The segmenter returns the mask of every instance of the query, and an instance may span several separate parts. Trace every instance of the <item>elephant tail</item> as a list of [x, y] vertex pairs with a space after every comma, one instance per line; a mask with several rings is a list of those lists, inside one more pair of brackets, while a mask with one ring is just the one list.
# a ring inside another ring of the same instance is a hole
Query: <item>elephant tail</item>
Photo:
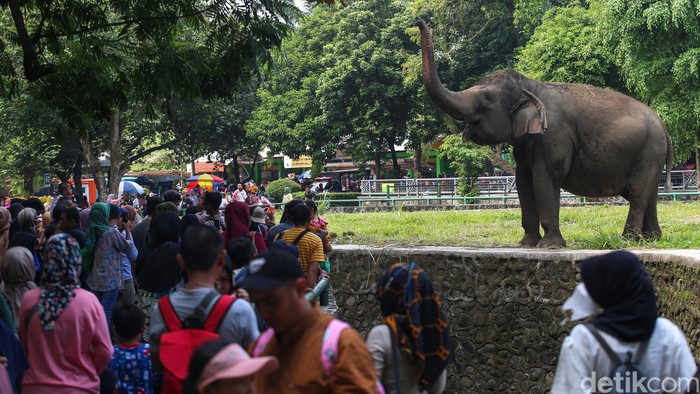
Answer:
[[667, 145], [666, 168], [666, 175], [665, 192], [671, 192], [672, 190], [671, 174], [673, 163], [673, 149], [671, 141], [670, 135], [666, 129], [666, 134]]

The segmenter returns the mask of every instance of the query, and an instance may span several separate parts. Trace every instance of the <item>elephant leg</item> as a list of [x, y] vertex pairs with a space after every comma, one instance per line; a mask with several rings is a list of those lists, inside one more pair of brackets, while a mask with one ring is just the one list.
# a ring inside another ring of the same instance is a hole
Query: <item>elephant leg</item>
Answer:
[[543, 168], [538, 171], [533, 171], [533, 183], [541, 224], [544, 231], [544, 236], [537, 246], [545, 248], [552, 248], [565, 247], [566, 243], [561, 234], [559, 224], [560, 194], [561, 193], [559, 183], [554, 181], [546, 169]]
[[642, 231], [642, 235], [645, 239], [655, 241], [660, 239], [661, 235], [661, 230], [658, 222], [657, 209], [657, 201], [658, 197], [657, 193], [653, 193], [647, 204], [647, 208], [644, 217]]
[[532, 247], [536, 246], [542, 238], [540, 232], [540, 221], [538, 208], [533, 185], [532, 172], [524, 168], [524, 166], [518, 166], [516, 169], [516, 183], [521, 210], [521, 223], [525, 233], [520, 242], [520, 246], [528, 246]]
[[[623, 237], [630, 239], [637, 240], [641, 239], [647, 231], [660, 234], [660, 229], [658, 225], [658, 220], [656, 212], [656, 206], [657, 190], [642, 186], [637, 182], [628, 187], [628, 191], [625, 196], [629, 200], [630, 206], [627, 218], [623, 232]], [[653, 184], [654, 186], [658, 183], [652, 179], [648, 179], [648, 184]]]

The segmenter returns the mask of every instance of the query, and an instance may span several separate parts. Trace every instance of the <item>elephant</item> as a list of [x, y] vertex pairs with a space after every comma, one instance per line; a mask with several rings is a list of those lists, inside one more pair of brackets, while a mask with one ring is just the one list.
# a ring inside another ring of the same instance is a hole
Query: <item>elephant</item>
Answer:
[[[420, 19], [415, 22], [420, 31], [423, 83], [428, 95], [440, 110], [456, 120], [467, 124], [462, 133], [463, 141], [470, 140], [479, 145], [511, 144], [516, 164], [516, 183], [521, 210], [521, 218], [524, 235], [520, 242], [521, 246], [551, 248], [567, 246], [559, 228], [560, 189], [587, 197], [608, 197], [620, 195], [629, 202], [629, 211], [622, 235], [631, 238], [659, 239], [661, 235], [657, 214], [658, 184], [665, 164], [667, 173], [666, 187], [670, 189], [670, 172], [673, 160], [670, 136], [660, 118], [651, 108], [628, 96], [611, 90], [583, 84], [545, 82], [531, 79], [513, 70], [501, 70], [488, 75], [466, 90], [452, 91], [443, 86], [439, 78], [433, 52], [432, 34], [426, 23]], [[540, 224], [545, 235], [540, 234]]]

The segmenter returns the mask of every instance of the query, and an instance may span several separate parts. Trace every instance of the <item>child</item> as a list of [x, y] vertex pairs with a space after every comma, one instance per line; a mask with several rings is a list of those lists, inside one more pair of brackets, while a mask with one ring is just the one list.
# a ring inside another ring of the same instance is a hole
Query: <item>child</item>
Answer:
[[145, 315], [136, 305], [128, 303], [120, 303], [115, 306], [112, 316], [112, 323], [119, 340], [118, 344], [114, 346], [114, 352], [110, 367], [118, 378], [118, 394], [153, 394], [153, 371], [151, 363], [150, 348], [148, 344], [143, 344], [139, 342], [145, 330]]
[[213, 394], [217, 393], [238, 394], [252, 394], [256, 392], [253, 379], [256, 374], [267, 374], [277, 369], [279, 365], [277, 358], [270, 356], [251, 358], [239, 344], [230, 344], [220, 340], [205, 343], [198, 347], [191, 359], [189, 365], [189, 374], [184, 386], [183, 393], [188, 394]]

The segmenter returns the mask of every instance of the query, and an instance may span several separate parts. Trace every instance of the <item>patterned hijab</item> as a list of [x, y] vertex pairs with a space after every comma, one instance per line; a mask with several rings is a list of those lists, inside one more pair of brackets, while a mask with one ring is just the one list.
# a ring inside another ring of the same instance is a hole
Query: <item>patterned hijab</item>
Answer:
[[7, 250], [9, 243], [9, 229], [12, 221], [10, 211], [3, 207], [0, 207], [0, 260], [1, 262]]
[[45, 262], [39, 303], [38, 314], [42, 327], [47, 331], [52, 331], [58, 318], [75, 296], [75, 290], [80, 284], [79, 277], [81, 261], [80, 249], [77, 240], [65, 233], [60, 233], [50, 238], [45, 247], [44, 258]]
[[453, 356], [453, 344], [439, 296], [434, 290], [428, 275], [415, 263], [393, 265], [382, 275], [377, 284], [376, 294], [384, 320], [391, 330], [394, 344], [401, 352], [407, 356], [411, 364], [419, 369], [419, 383], [421, 390], [425, 390], [435, 383]]
[[19, 310], [23, 295], [29, 290], [37, 288], [34, 279], [36, 275], [36, 269], [33, 254], [29, 249], [21, 246], [16, 246], [7, 250], [0, 268], [0, 272], [3, 279], [4, 287], [3, 291], [9, 300], [16, 325], [19, 319]]

